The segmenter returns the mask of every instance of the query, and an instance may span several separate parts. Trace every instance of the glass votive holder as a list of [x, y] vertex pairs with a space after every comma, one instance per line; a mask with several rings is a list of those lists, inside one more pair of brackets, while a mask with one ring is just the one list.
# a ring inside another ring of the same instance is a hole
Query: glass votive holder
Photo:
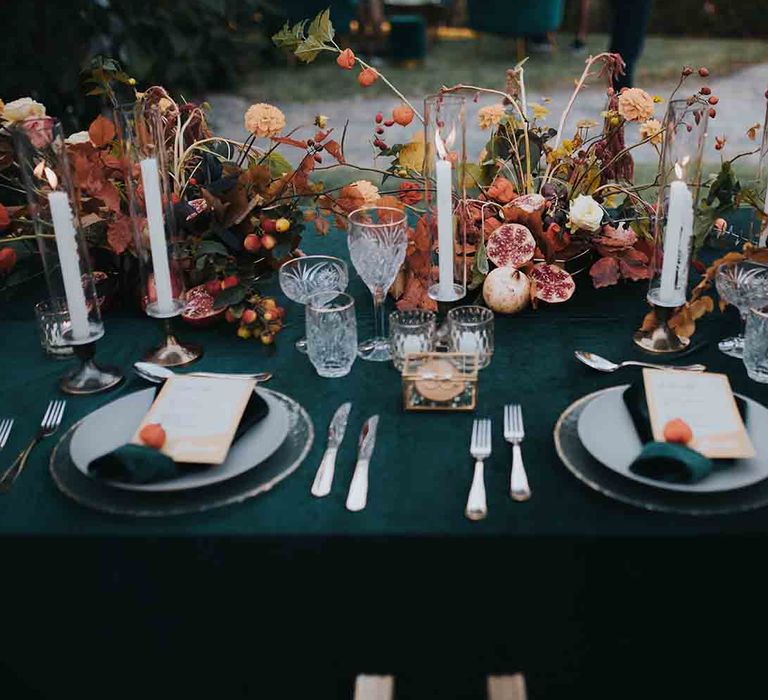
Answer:
[[743, 355], [743, 361], [748, 375], [752, 380], [762, 383], [768, 383], [768, 307], [761, 309], [752, 308], [747, 313]]
[[389, 317], [390, 325], [390, 345], [393, 364], [398, 370], [403, 371], [406, 355], [410, 353], [424, 353], [433, 351], [435, 346], [436, 332], [435, 312], [423, 310], [403, 310], [392, 312]]
[[61, 297], [56, 297], [39, 302], [35, 307], [36, 321], [42, 349], [48, 356], [58, 359], [65, 359], [71, 357], [74, 352], [73, 346], [64, 342], [64, 333], [70, 330], [71, 324], [66, 299]]
[[478, 354], [478, 368], [482, 369], [489, 365], [494, 351], [494, 315], [492, 311], [485, 307], [474, 305], [455, 307], [449, 311], [447, 315], [449, 350], [455, 353]]

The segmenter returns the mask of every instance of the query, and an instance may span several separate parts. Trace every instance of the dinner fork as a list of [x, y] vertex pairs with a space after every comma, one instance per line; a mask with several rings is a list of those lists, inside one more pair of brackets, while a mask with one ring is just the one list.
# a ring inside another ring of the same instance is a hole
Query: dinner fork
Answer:
[[44, 438], [54, 434], [60, 425], [67, 402], [63, 400], [51, 400], [41, 422], [40, 427], [30, 443], [17, 457], [11, 465], [0, 477], [0, 494], [9, 492], [15, 481], [21, 473], [34, 446]]
[[504, 420], [504, 434], [505, 440], [513, 445], [513, 460], [511, 474], [511, 497], [516, 501], [526, 501], [532, 496], [523, 462], [520, 445], [524, 438], [524, 426], [521, 406], [517, 404], [505, 405]]
[[470, 452], [475, 459], [474, 475], [465, 510], [465, 514], [467, 518], [474, 521], [484, 519], [487, 515], [487, 507], [484, 480], [484, 462], [491, 454], [491, 419], [476, 419], [473, 424]]
[[0, 422], [0, 450], [4, 448], [10, 435], [12, 429], [14, 424], [14, 419], [5, 419]]

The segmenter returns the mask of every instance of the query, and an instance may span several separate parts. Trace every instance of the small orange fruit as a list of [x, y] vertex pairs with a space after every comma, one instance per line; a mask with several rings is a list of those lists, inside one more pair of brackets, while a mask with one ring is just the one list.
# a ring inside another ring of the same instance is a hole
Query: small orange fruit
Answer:
[[414, 117], [414, 112], [412, 108], [407, 105], [403, 104], [393, 109], [392, 113], [393, 121], [402, 126], [406, 126], [410, 124]]
[[683, 420], [679, 418], [675, 418], [666, 423], [663, 434], [665, 441], [685, 445], [689, 444], [693, 439], [693, 432], [689, 425]]
[[166, 433], [161, 424], [157, 423], [151, 423], [144, 426], [139, 433], [139, 437], [142, 443], [147, 446], [154, 449], [161, 449], [166, 440]]

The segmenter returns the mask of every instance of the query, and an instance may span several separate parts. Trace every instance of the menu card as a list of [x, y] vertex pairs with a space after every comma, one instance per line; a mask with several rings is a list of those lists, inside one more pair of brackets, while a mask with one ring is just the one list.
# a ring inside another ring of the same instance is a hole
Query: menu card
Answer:
[[654, 440], [664, 442], [664, 427], [668, 421], [677, 418], [684, 420], [690, 427], [693, 433], [693, 440], [688, 446], [711, 458], [747, 458], [755, 456], [755, 451], [738, 410], [728, 377], [723, 374], [683, 371], [643, 369], [643, 378]]
[[245, 409], [256, 384], [254, 379], [203, 377], [188, 377], [180, 375], [168, 379], [137, 430], [132, 442], [140, 445], [139, 433], [145, 424], [160, 423], [166, 433], [166, 441], [161, 451], [177, 462], [216, 464], [224, 462]]

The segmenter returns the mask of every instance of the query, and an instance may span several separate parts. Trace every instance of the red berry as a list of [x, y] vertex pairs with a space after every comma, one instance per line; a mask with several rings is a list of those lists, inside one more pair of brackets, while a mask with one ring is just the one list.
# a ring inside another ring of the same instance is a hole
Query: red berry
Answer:
[[375, 133], [380, 135], [384, 133], [384, 128], [380, 126], [375, 128]]
[[682, 70], [682, 75], [686, 77], [691, 75], [693, 72], [693, 68], [690, 66], [684, 66]]
[[248, 325], [256, 321], [257, 317], [256, 312], [252, 309], [249, 308], [244, 310], [241, 317], [241, 323]]
[[263, 315], [264, 320], [268, 322], [273, 320], [277, 317], [275, 312], [270, 311], [266, 311]]
[[276, 223], [274, 219], [264, 218], [261, 223], [262, 230], [266, 233], [274, 233], [276, 230]]
[[711, 93], [711, 88], [707, 86], [702, 86], [700, 89], [700, 93], [703, 95], [710, 95]]
[[221, 289], [221, 282], [217, 279], [213, 279], [206, 282], [204, 287], [206, 292], [213, 297], [217, 296]]
[[[388, 119], [384, 121], [384, 126], [387, 127], [392, 127], [394, 124], [394, 120], [392, 119]], [[768, 93], [767, 96], [768, 98]]]
[[767, 89], [764, 94], [765, 98], [768, 99], [768, 89]]
[[688, 132], [691, 132], [693, 128], [692, 125], [688, 124], [686, 124], [686, 128]]
[[246, 251], [253, 253], [255, 253], [259, 251], [262, 245], [260, 237], [253, 233], [246, 236], [243, 243], [243, 246]]
[[263, 247], [267, 250], [272, 250], [277, 243], [276, 239], [271, 235], [268, 234], [262, 237], [262, 243]]
[[274, 338], [272, 333], [263, 333], [260, 337], [262, 344], [267, 345], [271, 344], [272, 343]]
[[715, 105], [719, 102], [719, 98], [718, 97], [713, 95], [714, 96], [709, 97], [708, 101], [710, 105]]
[[226, 310], [225, 315], [225, 320], [229, 323], [233, 324], [239, 322], [239, 317], [233, 313], [231, 307]]
[[721, 142], [717, 142], [715, 145], [715, 149], [719, 151], [720, 150], [723, 148], [723, 144]]
[[709, 109], [708, 113], [710, 118], [715, 118], [717, 113], [715, 108], [713, 107]]
[[239, 285], [239, 278], [235, 275], [231, 275], [224, 278], [221, 282], [221, 289], [227, 289]]
[[375, 116], [375, 122], [378, 124], [382, 123], [383, 119], [383, 114], [380, 112], [378, 112]]
[[709, 71], [705, 66], [704, 68], [703, 66], [699, 68], [698, 72], [701, 77], [707, 77], [710, 75]]

